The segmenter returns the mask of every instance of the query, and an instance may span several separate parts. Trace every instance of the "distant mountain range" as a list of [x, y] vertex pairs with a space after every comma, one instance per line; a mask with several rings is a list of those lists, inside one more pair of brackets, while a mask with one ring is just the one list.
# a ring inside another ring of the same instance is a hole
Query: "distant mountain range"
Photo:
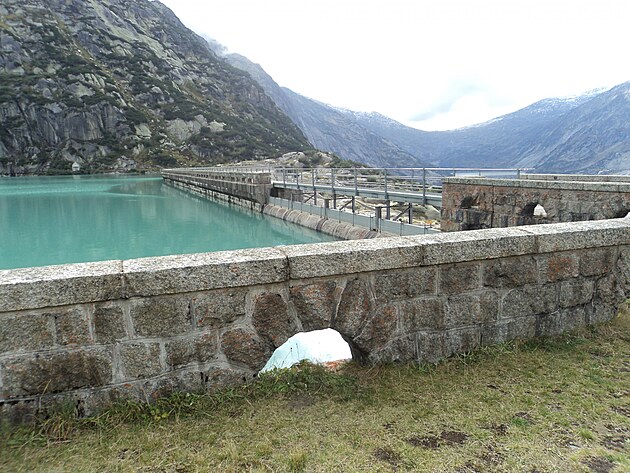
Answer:
[[406, 126], [380, 114], [355, 112], [338, 108], [307, 98], [280, 86], [258, 65], [239, 55], [229, 54], [224, 57], [231, 64], [249, 73], [282, 110], [289, 116], [316, 148], [335, 153], [344, 158], [384, 167], [440, 166], [445, 167], [513, 167], [530, 168], [538, 172], [581, 173], [609, 173], [630, 172], [630, 81], [606, 91], [591, 92], [578, 97], [545, 99], [513, 113], [473, 126], [450, 131], [427, 132]]

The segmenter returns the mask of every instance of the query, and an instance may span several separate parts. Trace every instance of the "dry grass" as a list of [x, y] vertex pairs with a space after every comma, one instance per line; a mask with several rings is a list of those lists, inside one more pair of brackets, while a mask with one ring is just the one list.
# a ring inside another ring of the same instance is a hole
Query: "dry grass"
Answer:
[[6, 432], [0, 444], [0, 470], [13, 472], [92, 471], [194, 472], [199, 471], [323, 472], [380, 471], [472, 472], [630, 472], [630, 316], [626, 313], [610, 324], [594, 330], [560, 338], [506, 344], [456, 357], [436, 366], [394, 365], [369, 368], [350, 364], [335, 374], [310, 364], [262, 376], [258, 383], [208, 396], [183, 395], [163, 400], [154, 407], [128, 403], [87, 422], [67, 420], [62, 413], [35, 429]]

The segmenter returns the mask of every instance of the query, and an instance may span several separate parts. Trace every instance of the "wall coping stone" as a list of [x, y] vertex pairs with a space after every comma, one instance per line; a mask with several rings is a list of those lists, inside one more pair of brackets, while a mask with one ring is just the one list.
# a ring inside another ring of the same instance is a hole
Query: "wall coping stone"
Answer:
[[525, 226], [428, 235], [346, 241], [158, 257], [8, 270], [0, 270], [0, 312], [4, 312], [165, 294], [192, 292], [214, 289], [285, 282], [294, 279], [303, 279], [438, 264], [444, 264], [530, 254], [630, 244], [630, 218]]
[[556, 180], [510, 179], [471, 177], [462, 178], [456, 177], [447, 177], [443, 179], [444, 185], [469, 185], [480, 186], [503, 187], [516, 187], [521, 188], [544, 189], [586, 191], [625, 193], [630, 192], [630, 183], [626, 182], [619, 183], [613, 182], [606, 182], [586, 181], [588, 182], [565, 180]]

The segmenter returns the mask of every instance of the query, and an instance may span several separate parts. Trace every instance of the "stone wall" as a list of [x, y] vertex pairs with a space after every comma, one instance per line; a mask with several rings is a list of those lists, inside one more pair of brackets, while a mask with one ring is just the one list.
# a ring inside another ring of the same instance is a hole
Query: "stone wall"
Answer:
[[[630, 176], [597, 176], [523, 175], [521, 179], [453, 178], [445, 178], [443, 186], [441, 230], [452, 231], [519, 226], [524, 225], [595, 220], [624, 217], [630, 210]], [[539, 204], [545, 212], [535, 212]]]
[[261, 205], [266, 203], [273, 187], [270, 172], [260, 172], [241, 170], [237, 171], [221, 170], [214, 171], [192, 168], [187, 169], [170, 169], [161, 171], [164, 181], [171, 184], [177, 183], [188, 188], [195, 188], [221, 194], [227, 196], [245, 200]]
[[297, 332], [332, 327], [340, 332], [359, 361], [370, 363], [403, 361], [434, 362], [452, 354], [513, 339], [547, 335], [610, 319], [630, 291], [630, 219], [562, 224], [316, 244], [0, 271], [0, 418], [21, 422], [53, 402], [73, 402], [79, 414], [92, 414], [115, 399], [150, 399], [176, 391], [203, 391], [253, 379], [277, 347]]

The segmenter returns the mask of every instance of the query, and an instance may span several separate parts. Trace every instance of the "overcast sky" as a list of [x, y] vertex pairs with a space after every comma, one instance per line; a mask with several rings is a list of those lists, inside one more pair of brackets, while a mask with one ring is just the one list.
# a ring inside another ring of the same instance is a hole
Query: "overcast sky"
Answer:
[[258, 63], [280, 84], [308, 97], [336, 106], [359, 111], [376, 111], [408, 125], [427, 130], [450, 129], [478, 123], [516, 110], [543, 98], [578, 94], [595, 88], [608, 87], [630, 80], [630, 0], [161, 0], [190, 28], [213, 38], [227, 47], [229, 51], [241, 54]]

